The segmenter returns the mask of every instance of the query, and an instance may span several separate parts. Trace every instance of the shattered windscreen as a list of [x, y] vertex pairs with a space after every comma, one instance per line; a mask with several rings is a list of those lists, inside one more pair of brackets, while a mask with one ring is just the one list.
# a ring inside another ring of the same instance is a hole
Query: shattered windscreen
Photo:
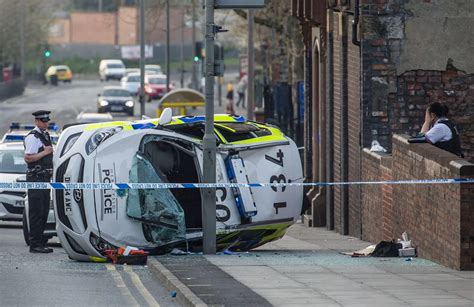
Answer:
[[[128, 216], [134, 219], [139, 220], [143, 223], [143, 229], [145, 237], [150, 241], [159, 245], [159, 246], [185, 239], [185, 234], [186, 230], [184, 212], [180, 205], [169, 189], [131, 189], [129, 193], [126, 207]], [[162, 183], [163, 179], [157, 174], [152, 164], [138, 152], [133, 159], [130, 174], [130, 182], [135, 183]]]

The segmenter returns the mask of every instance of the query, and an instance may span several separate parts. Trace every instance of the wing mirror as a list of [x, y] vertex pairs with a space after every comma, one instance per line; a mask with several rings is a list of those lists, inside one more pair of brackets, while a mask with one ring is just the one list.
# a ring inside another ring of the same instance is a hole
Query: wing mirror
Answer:
[[170, 108], [165, 108], [162, 113], [159, 119], [158, 124], [160, 126], [166, 125], [167, 124], [171, 122], [172, 118], [172, 109]]

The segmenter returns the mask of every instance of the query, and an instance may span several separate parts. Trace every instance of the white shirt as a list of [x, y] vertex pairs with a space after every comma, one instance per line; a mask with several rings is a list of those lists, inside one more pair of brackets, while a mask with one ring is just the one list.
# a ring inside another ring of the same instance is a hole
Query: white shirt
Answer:
[[452, 140], [452, 133], [448, 126], [438, 122], [443, 121], [448, 119], [444, 117], [438, 119], [433, 126], [425, 135], [426, 139], [430, 141], [433, 144], [440, 142]]
[[[25, 145], [25, 154], [37, 154], [40, 148], [44, 146], [40, 139], [38, 138], [33, 134], [29, 134], [25, 139], [24, 143]], [[41, 133], [42, 133], [40, 129], [36, 127], [32, 130], [35, 130]]]

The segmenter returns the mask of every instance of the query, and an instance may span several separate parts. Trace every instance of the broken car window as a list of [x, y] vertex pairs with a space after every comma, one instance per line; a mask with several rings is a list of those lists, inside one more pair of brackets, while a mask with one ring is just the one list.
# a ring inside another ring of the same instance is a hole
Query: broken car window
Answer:
[[[127, 199], [127, 215], [132, 218], [142, 222], [144, 234], [148, 240], [161, 246], [170, 243], [180, 241], [185, 239], [185, 226], [184, 211], [169, 189], [131, 189]], [[166, 182], [166, 177], [160, 177], [155, 170], [151, 163], [138, 152], [133, 159], [130, 174], [130, 182], [135, 183], [159, 183]]]

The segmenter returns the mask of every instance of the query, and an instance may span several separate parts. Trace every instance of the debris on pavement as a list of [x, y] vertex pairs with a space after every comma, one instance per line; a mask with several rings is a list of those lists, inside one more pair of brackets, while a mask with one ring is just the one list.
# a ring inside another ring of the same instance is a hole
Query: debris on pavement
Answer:
[[109, 249], [105, 251], [106, 257], [112, 261], [112, 263], [117, 264], [140, 265], [146, 265], [147, 261], [148, 253], [135, 247], [128, 246], [126, 247], [121, 247], [116, 250], [114, 249]]
[[340, 254], [348, 255], [352, 257], [366, 257], [370, 255], [374, 250], [376, 245], [371, 245], [363, 249], [351, 252], [343, 252]]
[[178, 256], [183, 255], [187, 255], [190, 253], [185, 251], [184, 251], [180, 249], [175, 248], [170, 252], [171, 255]]

